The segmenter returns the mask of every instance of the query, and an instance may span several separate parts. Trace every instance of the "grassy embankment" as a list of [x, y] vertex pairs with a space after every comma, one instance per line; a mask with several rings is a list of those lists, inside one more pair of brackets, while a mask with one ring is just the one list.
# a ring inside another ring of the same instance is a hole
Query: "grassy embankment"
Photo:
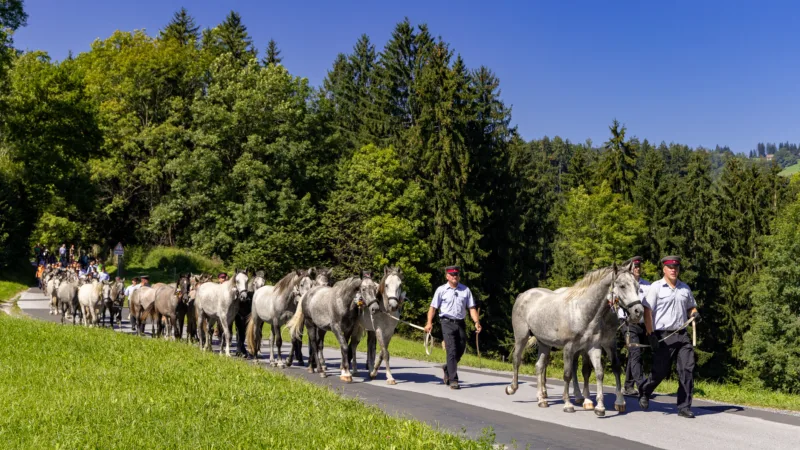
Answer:
[[10, 300], [23, 291], [35, 283], [35, 269], [31, 266], [21, 266], [6, 270], [0, 272], [0, 302], [5, 302]]
[[779, 175], [786, 176], [788, 177], [799, 172], [800, 172], [800, 162], [797, 163], [791, 166], [787, 167], [780, 172]]
[[331, 390], [275, 372], [267, 371], [240, 360], [202, 352], [191, 346], [80, 327], [65, 327], [49, 323], [0, 315], [0, 391], [0, 440], [5, 448], [83, 448], [87, 447], [174, 448], [382, 448], [491, 448], [491, 438], [478, 442], [438, 431], [420, 422], [388, 416], [377, 408], [365, 405], [358, 400], [343, 398]]

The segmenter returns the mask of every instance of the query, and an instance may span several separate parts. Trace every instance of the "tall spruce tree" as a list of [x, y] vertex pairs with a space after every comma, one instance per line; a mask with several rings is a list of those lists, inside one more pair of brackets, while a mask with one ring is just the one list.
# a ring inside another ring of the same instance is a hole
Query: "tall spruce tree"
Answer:
[[278, 48], [277, 43], [273, 38], [269, 40], [267, 48], [265, 58], [261, 61], [264, 66], [281, 64], [282, 59], [280, 56], [281, 52]]
[[196, 24], [194, 19], [188, 12], [186, 8], [182, 7], [179, 11], [175, 12], [171, 21], [164, 29], [160, 31], [160, 39], [165, 40], [172, 39], [185, 46], [189, 45], [196, 46], [199, 38], [199, 28]]
[[598, 180], [608, 182], [613, 192], [623, 194], [627, 200], [632, 200], [632, 187], [636, 177], [636, 153], [634, 145], [629, 141], [625, 141], [626, 128], [615, 119], [609, 129], [611, 133], [611, 138], [605, 144], [605, 151], [603, 155], [598, 176]]
[[245, 63], [251, 58], [256, 57], [256, 51], [252, 43], [252, 39], [249, 35], [239, 13], [235, 11], [230, 11], [223, 22], [211, 31], [210, 41], [210, 45], [218, 48], [217, 52], [229, 52], [238, 60]]

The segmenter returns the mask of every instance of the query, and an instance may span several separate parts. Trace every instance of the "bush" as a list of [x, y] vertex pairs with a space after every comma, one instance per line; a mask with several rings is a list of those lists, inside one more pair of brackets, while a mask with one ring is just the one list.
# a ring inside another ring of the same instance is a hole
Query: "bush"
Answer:
[[201, 273], [199, 272], [215, 273], [224, 269], [222, 262], [205, 257], [183, 249], [168, 247], [155, 247], [147, 253], [141, 265], [147, 268], [155, 268], [160, 270], [173, 269], [179, 273], [186, 272]]

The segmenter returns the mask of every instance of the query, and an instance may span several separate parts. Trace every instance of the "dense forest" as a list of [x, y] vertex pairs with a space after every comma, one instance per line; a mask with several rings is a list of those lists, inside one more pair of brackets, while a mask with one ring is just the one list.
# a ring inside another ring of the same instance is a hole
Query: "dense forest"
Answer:
[[[0, 12], [4, 33], [0, 38], [0, 266], [21, 262], [36, 241], [52, 248], [61, 242], [179, 246], [223, 260], [228, 266], [264, 267], [273, 282], [291, 268], [330, 264], [339, 276], [389, 264], [402, 266], [410, 298], [403, 315], [419, 323], [446, 264], [459, 264], [481, 304], [484, 327], [481, 347], [505, 355], [512, 345], [510, 315], [516, 294], [535, 286], [568, 286], [592, 269], [639, 254], [646, 258], [645, 277], [658, 278], [656, 263], [664, 254], [680, 254], [685, 262], [682, 277], [693, 289], [705, 320], [699, 328], [698, 374], [704, 378], [748, 383], [800, 393], [800, 251], [800, 181], [779, 176], [780, 166], [757, 153], [738, 155], [726, 148], [704, 149], [673, 143], [654, 143], [632, 136], [623, 124], [611, 119], [606, 143], [574, 142], [557, 137], [525, 141], [511, 124], [511, 110], [501, 98], [500, 81], [489, 67], [470, 67], [452, 47], [424, 25], [400, 21], [381, 50], [364, 34], [348, 53], [336, 56], [322, 86], [310, 86], [302, 74], [290, 74], [282, 65], [279, 43], [269, 41], [261, 59], [241, 16], [233, 11], [215, 28], [200, 29], [185, 8], [177, 12], [156, 36], [122, 30], [93, 43], [90, 51], [55, 62], [44, 51], [17, 52], [10, 33], [26, 22], [20, 1]], [[785, 143], [772, 152], [797, 155], [797, 145]]]

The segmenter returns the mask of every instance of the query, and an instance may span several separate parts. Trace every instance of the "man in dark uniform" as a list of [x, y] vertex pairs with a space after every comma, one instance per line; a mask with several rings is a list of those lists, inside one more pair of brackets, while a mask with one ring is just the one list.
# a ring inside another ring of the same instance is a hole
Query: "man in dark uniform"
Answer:
[[466, 340], [465, 317], [468, 309], [476, 328], [476, 333], [480, 333], [481, 327], [475, 302], [470, 290], [459, 282], [460, 270], [459, 266], [447, 266], [445, 270], [447, 283], [437, 288], [432, 300], [428, 313], [425, 331], [430, 333], [435, 312], [439, 308], [442, 333], [446, 348], [446, 363], [443, 367], [444, 374], [443, 379], [444, 383], [452, 389], [460, 389], [458, 382], [457, 366], [466, 348]]
[[[635, 345], [627, 349], [628, 353], [628, 361], [626, 368], [625, 384], [622, 393], [627, 396], [638, 396], [638, 392], [634, 387], [634, 383], [641, 389], [644, 379], [642, 364], [642, 348]], [[646, 342], [646, 338], [644, 326], [644, 315], [638, 324], [629, 324], [626, 320], [626, 314], [623, 308], [618, 308], [618, 316], [622, 324], [622, 328], [626, 343], [635, 344], [641, 344]], [[644, 302], [647, 293], [651, 284], [647, 280], [640, 278], [641, 272], [641, 265], [643, 258], [640, 256], [635, 256], [622, 265], [627, 265], [628, 262], [632, 263], [633, 273], [639, 284], [639, 293], [640, 301]]]
[[700, 318], [691, 289], [684, 283], [678, 280], [681, 258], [677, 256], [668, 256], [662, 259], [664, 277], [652, 284], [643, 303], [645, 310], [645, 323], [647, 336], [654, 353], [652, 372], [640, 388], [639, 403], [643, 411], [649, 409], [649, 397], [669, 372], [673, 358], [677, 359], [678, 384], [677, 405], [680, 417], [695, 418], [691, 408], [693, 389], [693, 372], [695, 364], [695, 358], [692, 342], [685, 328], [680, 329], [689, 317], [694, 317], [695, 322], [699, 322]]

